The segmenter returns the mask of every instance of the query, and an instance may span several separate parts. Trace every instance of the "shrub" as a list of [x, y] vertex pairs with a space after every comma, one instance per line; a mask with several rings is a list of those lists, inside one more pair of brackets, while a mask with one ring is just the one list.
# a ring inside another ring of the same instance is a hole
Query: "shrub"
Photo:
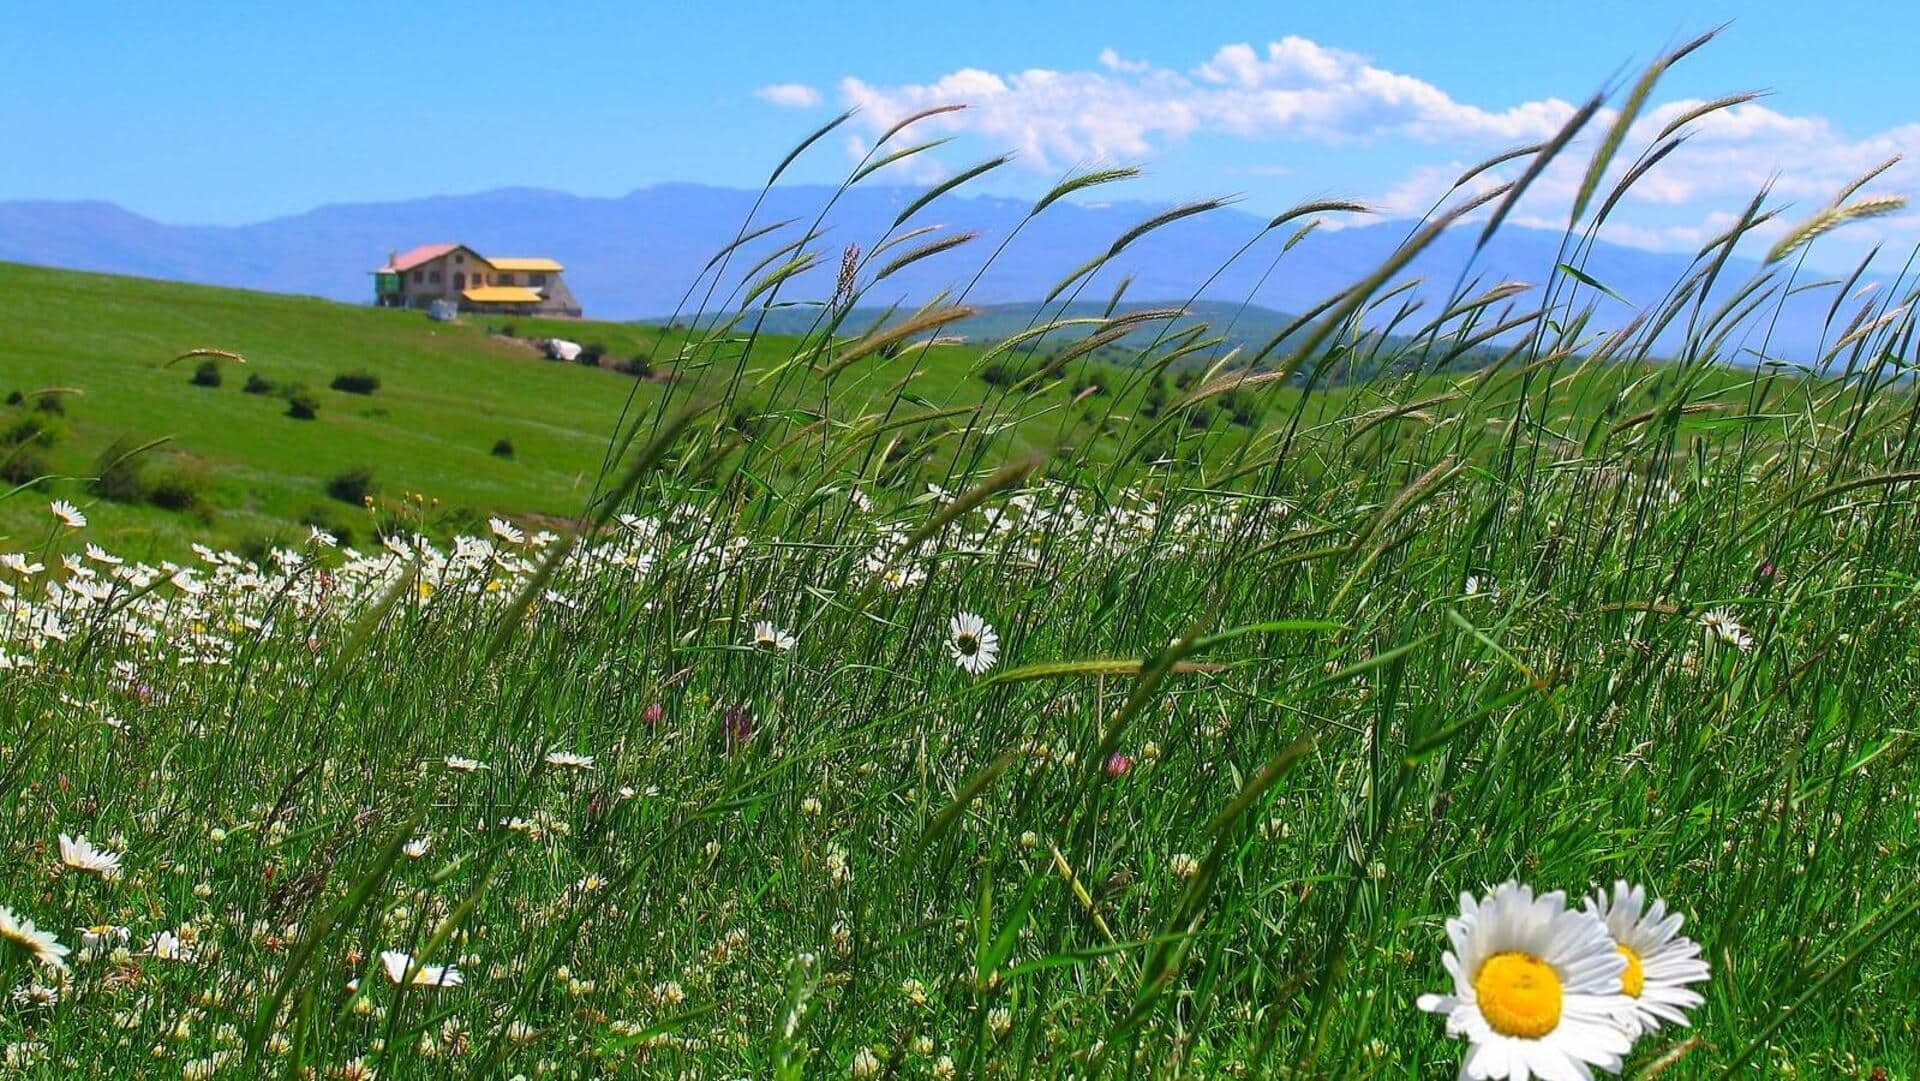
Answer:
[[35, 409], [40, 412], [52, 415], [63, 415], [67, 412], [63, 398], [60, 394], [47, 393], [39, 396], [35, 402]]
[[358, 369], [336, 375], [330, 384], [331, 389], [342, 392], [369, 396], [379, 389], [381, 382], [378, 376], [364, 369]]
[[223, 380], [223, 375], [219, 362], [210, 358], [201, 362], [195, 369], [190, 382], [196, 386], [212, 388], [221, 387]]
[[50, 462], [45, 454], [35, 446], [17, 445], [0, 451], [0, 481], [10, 487], [29, 485], [51, 472]]
[[326, 491], [330, 497], [341, 502], [363, 506], [375, 491], [375, 479], [372, 467], [356, 466], [336, 475], [327, 482]]
[[137, 503], [146, 499], [146, 483], [143, 475], [144, 461], [140, 455], [133, 453], [134, 444], [123, 436], [113, 441], [96, 459], [94, 480], [89, 484], [93, 493], [107, 500], [123, 503]]
[[608, 351], [605, 345], [601, 343], [595, 342], [584, 345], [576, 360], [583, 366], [598, 367]]
[[174, 465], [154, 471], [145, 483], [145, 499], [153, 505], [171, 511], [186, 511], [194, 509], [200, 505], [205, 484], [204, 477], [184, 466]]
[[264, 395], [273, 393], [276, 388], [274, 383], [257, 373], [249, 373], [247, 380], [242, 389], [245, 393], [257, 395]]
[[287, 415], [296, 419], [309, 420], [316, 419], [319, 407], [319, 401], [314, 395], [303, 387], [295, 386], [286, 390], [288, 404]]
[[24, 403], [25, 399], [24, 393], [17, 389], [9, 393], [5, 400], [6, 404], [10, 406], [18, 406]]
[[651, 378], [653, 374], [653, 369], [645, 354], [638, 354], [622, 362], [617, 366], [620, 371], [626, 374], [643, 379]]
[[0, 432], [0, 446], [18, 446], [30, 443], [50, 445], [59, 441], [65, 434], [63, 422], [29, 413], [19, 417]]
[[515, 447], [511, 440], [506, 438], [500, 438], [494, 443], [490, 452], [495, 457], [505, 459], [513, 459], [515, 455]]
[[998, 387], [1007, 387], [1019, 382], [1027, 373], [1025, 365], [1018, 361], [1007, 359], [999, 359], [985, 365], [979, 373], [979, 378], [988, 385]]

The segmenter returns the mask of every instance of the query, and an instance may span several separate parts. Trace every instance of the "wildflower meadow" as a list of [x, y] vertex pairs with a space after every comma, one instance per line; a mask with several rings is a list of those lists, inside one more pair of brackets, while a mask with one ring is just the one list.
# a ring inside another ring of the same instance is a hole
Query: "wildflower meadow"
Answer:
[[[1823, 234], [1903, 205], [1868, 176], [1823, 206], [1755, 198], [1656, 304], [1623, 318], [1581, 257], [1621, 194], [1728, 98], [1645, 135], [1644, 90], [1691, 45], [1576, 114], [1560, 137], [1475, 167], [1387, 259], [1258, 350], [1235, 350], [1174, 308], [1129, 309], [1107, 264], [1136, 239], [1217, 207], [1213, 199], [1154, 213], [1059, 285], [1024, 329], [961, 355], [946, 350], [984, 265], [1019, 256], [1018, 236], [958, 242], [918, 231], [989, 162], [939, 182], [880, 237], [825, 237], [804, 222], [748, 221], [689, 291], [680, 335], [652, 362], [669, 389], [622, 416], [580, 515], [440, 537], [398, 529], [355, 547], [318, 528], [259, 557], [211, 548], [136, 557], [90, 523], [86, 498], [14, 489], [35, 511], [0, 551], [0, 1077], [585, 1078], [1519, 1077], [1910, 1077], [1920, 1066], [1920, 767], [1914, 756], [1920, 634], [1920, 440], [1910, 268], [1874, 291], [1802, 270]], [[1561, 251], [1532, 281], [1407, 281], [1417, 255], [1448, 230], [1495, 230], [1549, 161], [1586, 159]], [[1286, 274], [1298, 236], [1368, 209], [1328, 199], [1280, 215], [1242, 251]], [[1778, 305], [1814, 290], [1833, 301], [1819, 355], [1779, 358], [1765, 344]], [[952, 291], [868, 320], [898, 265], [951, 265]], [[958, 356], [1019, 374], [930, 400], [915, 373]], [[1124, 189], [1130, 168], [1074, 173], [1032, 208]], [[1075, 383], [1087, 352], [1125, 339], [1133, 355], [1106, 383]], [[874, 144], [869, 163], [919, 151], [911, 118]], [[843, 261], [830, 296], [801, 296], [798, 276]], [[798, 339], [760, 334], [774, 310], [814, 319]], [[1062, 316], [1066, 303], [1112, 297], [1104, 317]], [[1736, 248], [1760, 268], [1748, 278], [1725, 271]]]

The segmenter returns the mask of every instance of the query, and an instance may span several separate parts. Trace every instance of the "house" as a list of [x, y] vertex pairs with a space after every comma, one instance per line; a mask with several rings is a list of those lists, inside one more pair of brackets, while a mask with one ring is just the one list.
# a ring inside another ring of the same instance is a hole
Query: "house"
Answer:
[[563, 264], [546, 257], [485, 257], [470, 247], [456, 242], [424, 245], [390, 255], [387, 263], [374, 271], [377, 305], [391, 307], [427, 308], [436, 301], [446, 301], [462, 310], [482, 313], [579, 317], [583, 311], [563, 279]]

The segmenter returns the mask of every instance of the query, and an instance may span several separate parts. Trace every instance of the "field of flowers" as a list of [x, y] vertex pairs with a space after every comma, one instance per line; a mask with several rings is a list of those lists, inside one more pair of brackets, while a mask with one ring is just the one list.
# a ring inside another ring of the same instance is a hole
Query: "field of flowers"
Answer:
[[[1071, 373], [1074, 351], [974, 402], [917, 401], [908, 387], [835, 413], [872, 358], [913, 356], [965, 307], [964, 292], [858, 332], [839, 323], [894, 258], [964, 258], [964, 246], [877, 237], [797, 351], [755, 352], [752, 320], [806, 257], [714, 267], [739, 314], [706, 329], [736, 360], [714, 374], [698, 338], [662, 364], [705, 373], [622, 421], [588, 510], [563, 533], [503, 521], [445, 547], [401, 532], [354, 551], [320, 532], [259, 562], [204, 547], [182, 564], [125, 560], [64, 500], [0, 557], [0, 1074], [9, 1077], [1263, 1077], [1912, 1076], [1920, 1067], [1920, 765], [1914, 760], [1920, 550], [1909, 278], [1835, 308], [1830, 353], [1804, 370], [1723, 364], [1791, 288], [1812, 239], [1887, 202], [1848, 194], [1786, 235], [1753, 283], [1716, 277], [1742, 226], [1701, 251], [1698, 273], [1627, 325], [1589, 326], [1601, 285], [1578, 271], [1579, 236], [1540, 286], [1467, 281], [1389, 340], [1373, 332], [1406, 262], [1443, 227], [1505, 206], [1463, 183], [1461, 199], [1269, 356], [1230, 356], [1171, 329], [1137, 370], [1197, 372], [1165, 409], [1100, 416], [1098, 450], [1031, 392]], [[1053, 335], [1136, 331], [1132, 315], [1063, 328], [1044, 311], [981, 364]], [[1277, 221], [1269, 242], [1356, 207], [1322, 202]], [[1208, 407], [1229, 390], [1270, 405], [1251, 428]], [[1593, 175], [1619, 185], [1638, 177], [1601, 138]], [[1360, 360], [1378, 376], [1330, 393], [1329, 373]], [[1067, 192], [1125, 179], [1124, 170], [1074, 178]], [[738, 416], [742, 386], [770, 405]], [[1499, 358], [1457, 370], [1482, 345]]]

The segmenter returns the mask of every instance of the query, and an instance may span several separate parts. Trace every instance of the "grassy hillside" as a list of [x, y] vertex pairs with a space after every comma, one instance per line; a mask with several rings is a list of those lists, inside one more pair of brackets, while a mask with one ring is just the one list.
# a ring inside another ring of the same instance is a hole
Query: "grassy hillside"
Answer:
[[[1785, 280], [1780, 263], [1761, 280], [1678, 291], [1646, 320], [1686, 327], [1680, 362], [1649, 364], [1650, 342], [1593, 325], [1591, 303], [1557, 273], [1524, 302], [1514, 354], [1465, 372], [1449, 362], [1483, 325], [1470, 297], [1452, 298], [1444, 334], [1388, 344], [1379, 380], [1327, 389], [1329, 372], [1370, 353], [1358, 307], [1388, 276], [1361, 281], [1344, 316], [1270, 372], [1147, 357], [1128, 368], [1044, 365], [976, 343], [920, 347], [966, 313], [918, 312], [900, 334], [801, 341], [728, 328], [660, 342], [657, 381], [533, 359], [526, 346], [402, 313], [40, 271], [9, 270], [8, 381], [78, 390], [8, 406], [5, 431], [57, 431], [47, 463], [82, 474], [115, 438], [172, 436], [152, 468], [205, 474], [201, 511], [123, 507], [72, 476], [0, 504], [12, 533], [0, 549], [0, 1072], [9, 1077], [374, 1077], [1333, 1078], [1530, 1077], [1912, 1077], [1920, 1067], [1920, 800], [1914, 728], [1920, 643], [1920, 401], [1894, 372], [1915, 362], [1912, 309], [1864, 325], [1829, 370], [1802, 377], [1720, 364], [1767, 311], [1727, 303]], [[214, 554], [180, 568], [139, 565], [142, 546], [243, 543], [327, 507], [326, 479], [360, 461], [380, 472], [382, 524], [466, 507], [561, 515], [579, 506], [626, 394], [641, 394], [612, 499], [561, 538], [484, 527], [457, 543], [346, 553], [304, 543], [297, 559]], [[300, 422], [275, 398], [197, 387], [168, 358], [197, 345], [241, 350], [265, 376], [312, 385], [361, 367], [383, 380], [371, 398], [317, 390], [318, 418]], [[518, 336], [561, 331], [630, 359], [658, 329], [521, 322]], [[49, 514], [48, 498], [73, 497], [94, 521]]]
[[[326, 480], [356, 466], [371, 466], [384, 490], [426, 492], [450, 505], [560, 514], [576, 511], [632, 380], [620, 374], [546, 362], [530, 349], [488, 337], [479, 326], [434, 324], [418, 313], [355, 307], [317, 300], [6, 265], [0, 267], [0, 379], [3, 391], [64, 387], [66, 436], [48, 450], [52, 465], [62, 474], [91, 474], [97, 457], [115, 438], [168, 441], [151, 455], [155, 468], [178, 467], [205, 476], [207, 508], [197, 516], [91, 499], [77, 482], [58, 482], [51, 491], [83, 503], [104, 529], [125, 537], [238, 539], [311, 516], [352, 519], [353, 508], [328, 500]], [[292, 419], [282, 396], [243, 393], [242, 384], [255, 373], [278, 384], [304, 382], [321, 402], [316, 420]], [[242, 353], [249, 363], [224, 367], [222, 387], [192, 385], [193, 362], [167, 363], [197, 346]], [[327, 389], [335, 374], [363, 368], [381, 379], [378, 391], [367, 397]], [[18, 499], [0, 505], [0, 534], [21, 537], [29, 531]], [[489, 453], [500, 438], [513, 442], [511, 461]]]
[[[0, 263], [0, 395], [21, 391], [25, 400], [0, 408], [18, 481], [51, 474], [38, 491], [82, 505], [101, 535], [134, 554], [179, 555], [192, 540], [257, 550], [261, 541], [301, 536], [314, 523], [363, 545], [377, 532], [367, 510], [328, 494], [329, 481], [352, 470], [370, 469], [382, 526], [397, 516], [442, 538], [493, 513], [533, 521], [579, 513], [624, 404], [646, 413], [667, 393], [720, 393], [748, 347], [748, 324], [688, 347], [686, 334], [640, 324], [497, 318], [438, 325], [421, 314], [294, 297]], [[977, 340], [882, 357], [832, 381], [787, 365], [800, 341], [791, 335], [761, 334], [751, 342], [752, 361], [730, 401], [730, 419], [744, 435], [771, 417], [782, 423], [841, 423], [869, 408], [897, 418], [967, 407], [1004, 392], [976, 372], [985, 350]], [[1176, 399], [1200, 372], [1122, 391], [1134, 371], [1081, 359], [1060, 382], [1022, 398], [1022, 409], [1051, 422], [1017, 427], [1016, 449], [1060, 439], [1112, 450], [1145, 399]], [[89, 482], [118, 449], [156, 443], [134, 460], [143, 474], [198, 494], [186, 510], [105, 497]], [[30, 546], [45, 524], [44, 499], [0, 499], [0, 538]], [[560, 335], [605, 349], [602, 368], [546, 361], [528, 340]], [[247, 363], [219, 362], [220, 387], [195, 385], [196, 359], [175, 359], [200, 347], [237, 352]], [[371, 372], [381, 384], [370, 396], [328, 389], [337, 374]], [[302, 384], [319, 405], [310, 421], [288, 416], [287, 388]], [[1060, 348], [1044, 341], [1035, 357], [1005, 360], [1013, 378], [1028, 373]], [[614, 369], [616, 363], [653, 356], [656, 377], [640, 380]], [[1075, 400], [1094, 377], [1118, 393]], [[255, 375], [276, 385], [274, 393], [252, 394], [242, 388]], [[916, 444], [923, 459], [938, 458], [937, 437]], [[492, 453], [501, 439], [513, 444], [511, 459]]]

